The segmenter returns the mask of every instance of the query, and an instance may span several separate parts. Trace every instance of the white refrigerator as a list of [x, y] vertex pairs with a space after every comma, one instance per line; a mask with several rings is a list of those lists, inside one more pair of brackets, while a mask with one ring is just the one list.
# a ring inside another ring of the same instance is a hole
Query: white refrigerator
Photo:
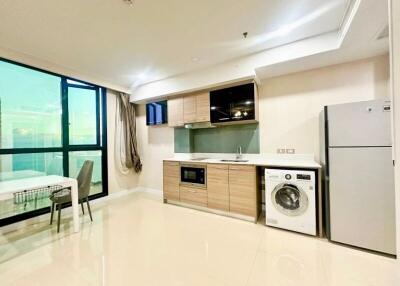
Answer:
[[325, 189], [325, 215], [327, 237], [332, 241], [392, 255], [396, 255], [395, 197], [394, 182], [394, 172], [392, 156], [391, 113], [391, 105], [389, 100], [382, 99], [370, 101], [326, 106], [321, 114], [322, 139], [321, 146], [322, 163], [324, 167]]

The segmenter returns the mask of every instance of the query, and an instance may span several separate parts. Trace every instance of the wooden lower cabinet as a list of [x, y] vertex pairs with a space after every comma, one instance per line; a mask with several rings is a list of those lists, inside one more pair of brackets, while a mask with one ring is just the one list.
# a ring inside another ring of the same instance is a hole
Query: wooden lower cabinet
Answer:
[[180, 200], [180, 185], [179, 187], [180, 179], [180, 166], [179, 162], [165, 161], [164, 160], [163, 167], [163, 195], [164, 199], [178, 201]]
[[181, 184], [180, 189], [180, 202], [196, 205], [198, 206], [207, 207], [207, 189], [191, 187], [189, 186], [182, 186]]
[[229, 211], [229, 165], [217, 164], [207, 164], [207, 185], [208, 207], [214, 209], [225, 211]]
[[258, 216], [257, 175], [256, 166], [247, 165], [225, 164], [207, 164], [207, 188], [200, 188], [187, 185], [180, 185], [180, 163], [172, 161], [164, 161], [164, 177], [163, 181], [164, 185], [164, 199], [174, 201], [185, 203], [190, 205], [208, 208], [211, 210], [219, 210], [227, 213], [243, 215], [252, 218], [256, 221]]
[[238, 165], [229, 165], [229, 206], [230, 212], [253, 217], [256, 219], [257, 217], [257, 195], [256, 172], [256, 166]]

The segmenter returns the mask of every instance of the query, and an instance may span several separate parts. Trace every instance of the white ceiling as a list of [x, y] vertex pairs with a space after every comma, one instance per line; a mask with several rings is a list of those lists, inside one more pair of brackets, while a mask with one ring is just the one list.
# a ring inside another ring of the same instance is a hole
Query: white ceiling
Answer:
[[[380, 37], [387, 28], [388, 24], [388, 0], [352, 0], [341, 22], [340, 29], [313, 36], [300, 40], [264, 50], [215, 65], [196, 70], [161, 80], [144, 84], [132, 89], [131, 101], [136, 103], [152, 101], [165, 97], [206, 89], [211, 89], [223, 85], [243, 80], [254, 79], [259, 80], [270, 77], [336, 64], [384, 54], [389, 52], [389, 44], [388, 37]], [[290, 24], [296, 26], [299, 21], [295, 21]], [[329, 0], [325, 3], [334, 3]], [[319, 25], [320, 20], [314, 24]]]
[[[124, 88], [200, 69], [254, 53], [303, 39], [338, 30], [341, 26], [350, 0], [170, 0], [136, 0], [132, 7], [120, 0], [43, 0], [39, 1], [25, 0], [1, 0], [0, 5], [0, 47], [35, 57], [94, 77]], [[243, 39], [242, 32], [249, 32], [247, 39]]]

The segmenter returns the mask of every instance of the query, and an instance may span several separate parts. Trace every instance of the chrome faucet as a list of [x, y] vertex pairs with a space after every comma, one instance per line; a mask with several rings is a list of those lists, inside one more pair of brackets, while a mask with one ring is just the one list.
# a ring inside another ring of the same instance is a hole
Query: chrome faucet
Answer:
[[242, 159], [242, 148], [240, 145], [237, 149], [236, 158], [238, 160]]

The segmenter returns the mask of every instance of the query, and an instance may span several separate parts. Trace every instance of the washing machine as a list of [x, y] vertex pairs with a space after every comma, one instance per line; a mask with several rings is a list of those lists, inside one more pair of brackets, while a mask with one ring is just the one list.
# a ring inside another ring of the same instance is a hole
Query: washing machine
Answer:
[[316, 183], [315, 172], [304, 170], [267, 169], [265, 171], [265, 203], [266, 225], [312, 235], [316, 235], [317, 230], [316, 215]]

